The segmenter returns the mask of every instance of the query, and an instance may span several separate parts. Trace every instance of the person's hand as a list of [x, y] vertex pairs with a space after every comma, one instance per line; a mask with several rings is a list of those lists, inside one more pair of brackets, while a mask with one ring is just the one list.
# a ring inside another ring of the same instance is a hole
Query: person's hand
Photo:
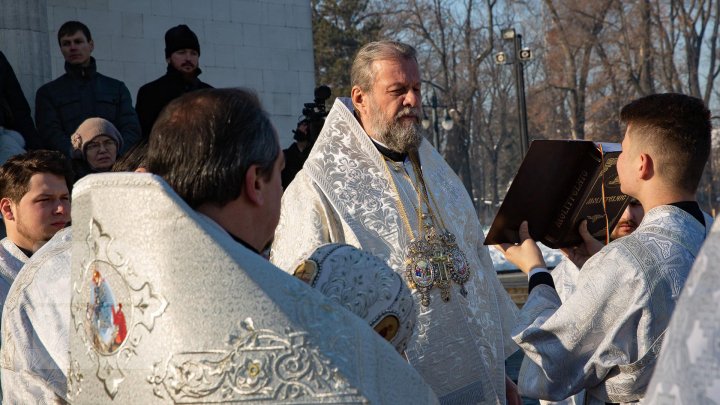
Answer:
[[577, 246], [566, 248], [561, 248], [562, 253], [580, 269], [588, 259], [602, 249], [604, 245], [590, 234], [587, 228], [587, 221], [583, 220], [578, 229], [583, 241], [583, 243]]
[[527, 274], [534, 268], [542, 267], [546, 267], [546, 265], [541, 252], [534, 240], [530, 238], [527, 221], [523, 221], [519, 229], [520, 243], [516, 244], [505, 243], [495, 246], [499, 251], [503, 253], [506, 259], [517, 266], [520, 270]]
[[519, 393], [519, 391], [517, 386], [506, 374], [505, 379], [506, 403], [509, 405], [522, 405], [522, 399]]

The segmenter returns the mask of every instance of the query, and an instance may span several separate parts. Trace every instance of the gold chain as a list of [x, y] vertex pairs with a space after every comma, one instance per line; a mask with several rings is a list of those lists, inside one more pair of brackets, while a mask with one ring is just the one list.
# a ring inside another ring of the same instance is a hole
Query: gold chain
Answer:
[[[437, 218], [443, 231], [448, 231], [445, 225], [441, 215], [439, 214], [438, 205], [434, 198], [434, 196], [428, 193], [421, 167], [419, 161], [419, 156], [413, 153], [408, 155], [419, 180], [420, 185], [422, 188], [422, 195], [427, 205], [428, 209], [428, 213], [432, 220]], [[432, 200], [433, 204], [431, 205], [428, 199], [428, 194]], [[431, 209], [432, 205], [434, 205], [435, 209]]]
[[[395, 199], [398, 206], [399, 212], [408, 233], [412, 240], [414, 235], [407, 213], [400, 197], [399, 190], [390, 171], [388, 162], [386, 158], [384, 158], [384, 167], [387, 175], [388, 175], [390, 184], [395, 192]], [[418, 206], [417, 211], [418, 215], [419, 233], [418, 237], [422, 237], [422, 202], [421, 195], [418, 191], [417, 195], [418, 199]], [[403, 169], [403, 172], [412, 185], [412, 181]]]

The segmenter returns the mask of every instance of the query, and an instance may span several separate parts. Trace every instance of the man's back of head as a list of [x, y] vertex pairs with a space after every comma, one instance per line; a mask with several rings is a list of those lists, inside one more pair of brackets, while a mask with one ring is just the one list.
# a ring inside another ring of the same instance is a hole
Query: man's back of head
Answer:
[[55, 151], [38, 150], [12, 157], [0, 167], [0, 209], [2, 213], [9, 239], [22, 249], [32, 252], [43, 242], [47, 241], [58, 231], [65, 227], [70, 219], [70, 191], [73, 180], [72, 167], [63, 154]]
[[[282, 192], [279, 172], [282, 168], [282, 155], [276, 133], [267, 115], [263, 110], [256, 95], [248, 91], [240, 89], [207, 89], [186, 94], [172, 101], [163, 111], [154, 125], [150, 136], [146, 160], [147, 171], [162, 177], [191, 208], [201, 211], [215, 220], [233, 235], [249, 243], [258, 250], [269, 240], [279, 217], [279, 202]], [[254, 213], [254, 221], [266, 220], [270, 233], [259, 238], [265, 241], [254, 243], [232, 229], [233, 225], [211, 215], [204, 209], [220, 210], [239, 201], [245, 207], [238, 215]], [[270, 188], [271, 194], [263, 194]]]
[[633, 147], [636, 151], [645, 150], [652, 156], [654, 173], [662, 179], [665, 186], [677, 189], [690, 194], [694, 194], [701, 178], [704, 167], [710, 152], [710, 140], [711, 130], [710, 113], [701, 99], [681, 94], [666, 93], [647, 96], [631, 102], [621, 110], [621, 120], [627, 124]]

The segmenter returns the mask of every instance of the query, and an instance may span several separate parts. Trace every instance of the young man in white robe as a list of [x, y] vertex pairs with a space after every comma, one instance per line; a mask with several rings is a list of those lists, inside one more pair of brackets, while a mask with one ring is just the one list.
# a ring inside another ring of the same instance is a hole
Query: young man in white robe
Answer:
[[409, 361], [430, 385], [444, 404], [504, 404], [507, 398], [519, 402], [514, 384], [506, 378], [504, 360], [517, 349], [509, 336], [517, 310], [497, 278], [473, 204], [461, 181], [434, 148], [418, 132], [421, 113], [421, 78], [414, 48], [398, 42], [381, 41], [367, 44], [356, 54], [351, 73], [351, 98], [336, 100], [308, 159], [283, 196], [282, 214], [271, 252], [271, 260], [286, 272], [293, 272], [296, 262], [324, 243], [348, 243], [379, 256], [404, 278], [413, 291], [419, 313], [415, 331], [405, 353]]
[[[561, 301], [564, 302], [572, 295], [576, 288], [580, 270], [568, 257], [564, 257], [562, 261], [551, 271], [554, 286]], [[629, 205], [626, 208], [622, 216], [613, 230], [610, 236], [611, 241], [628, 235], [635, 231], [642, 220], [644, 213], [642, 205], [635, 199], [631, 197]], [[581, 392], [569, 398], [559, 401], [549, 401], [540, 399], [540, 405], [580, 405], [584, 404], [585, 392]]]
[[0, 312], [13, 281], [28, 258], [57, 232], [67, 226], [70, 219], [70, 191], [73, 177], [72, 168], [61, 153], [40, 150], [12, 157], [0, 167], [0, 209], [8, 236], [0, 241]]
[[669, 320], [694, 260], [704, 240], [711, 221], [699, 208], [694, 196], [710, 149], [710, 115], [702, 100], [679, 94], [656, 94], [639, 99], [625, 106], [621, 112], [621, 119], [627, 126], [617, 167], [622, 191], [640, 202], [645, 210], [643, 221], [633, 234], [616, 240], [604, 247], [590, 236], [583, 224], [580, 229], [585, 244], [566, 251], [580, 269], [576, 291], [562, 303], [536, 243], [529, 238], [528, 223], [522, 223], [520, 230], [522, 242], [516, 245], [504, 244], [499, 247], [508, 259], [529, 275], [529, 298], [520, 313], [520, 321], [513, 330], [513, 337], [529, 359], [519, 378], [519, 388], [524, 395], [550, 400], [561, 400], [586, 389], [586, 403], [593, 404], [641, 402], [653, 371]]
[[7, 236], [0, 241], [0, 316], [4, 312], [5, 304], [12, 286], [21, 269], [39, 248], [67, 225], [70, 219], [70, 190], [74, 176], [70, 164], [60, 152], [38, 150], [11, 157], [0, 168], [0, 210], [2, 214]]

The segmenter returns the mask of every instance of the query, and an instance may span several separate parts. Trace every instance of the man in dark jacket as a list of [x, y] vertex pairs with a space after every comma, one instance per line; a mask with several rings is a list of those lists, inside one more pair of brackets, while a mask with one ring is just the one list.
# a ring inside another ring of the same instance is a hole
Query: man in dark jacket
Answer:
[[165, 53], [167, 64], [167, 73], [158, 79], [146, 84], [139, 89], [136, 101], [136, 108], [142, 129], [143, 136], [149, 136], [154, 123], [162, 110], [170, 101], [185, 93], [200, 89], [213, 87], [197, 79], [201, 72], [199, 65], [200, 48], [198, 39], [194, 32], [186, 25], [178, 25], [168, 30], [165, 35]]
[[36, 96], [36, 123], [44, 148], [57, 150], [69, 156], [71, 149], [70, 137], [86, 118], [97, 117], [107, 119], [120, 131], [125, 141], [121, 153], [134, 145], [141, 137], [139, 121], [133, 108], [129, 91], [123, 82], [100, 74], [96, 70], [96, 61], [91, 55], [94, 45], [89, 29], [85, 24], [77, 21], [68, 21], [62, 25], [58, 33], [58, 39], [61, 51], [65, 59], [65, 74], [57, 79], [47, 83], [38, 89]]
[[37, 132], [31, 116], [30, 108], [11, 65], [2, 52], [0, 52], [0, 143], [3, 144], [0, 148], [5, 146], [5, 137], [10, 135], [6, 131], [15, 131], [21, 135], [23, 139], [17, 139], [21, 144], [24, 141], [25, 148], [34, 149], [39, 146]]

